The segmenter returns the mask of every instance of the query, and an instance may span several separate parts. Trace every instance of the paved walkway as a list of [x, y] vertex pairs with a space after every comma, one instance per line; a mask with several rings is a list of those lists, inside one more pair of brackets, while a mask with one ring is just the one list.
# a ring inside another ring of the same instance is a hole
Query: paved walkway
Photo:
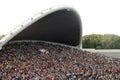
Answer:
[[102, 50], [104, 49], [99, 50], [89, 49], [85, 49], [89, 51], [98, 53], [103, 54], [107, 56], [113, 57], [116, 58], [120, 58], [120, 49], [112, 49], [114, 50], [108, 49], [106, 49]]

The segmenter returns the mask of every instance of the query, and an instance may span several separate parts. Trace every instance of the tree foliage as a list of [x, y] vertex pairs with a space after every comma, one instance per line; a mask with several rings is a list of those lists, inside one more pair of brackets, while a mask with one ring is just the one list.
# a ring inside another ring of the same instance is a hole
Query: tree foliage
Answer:
[[89, 48], [102, 49], [120, 49], [120, 36], [111, 34], [106, 34], [102, 35], [98, 34], [90, 34], [92, 35], [87, 35], [83, 36], [82, 41], [83, 48]]
[[0, 35], [0, 41], [4, 36], [6, 35]]

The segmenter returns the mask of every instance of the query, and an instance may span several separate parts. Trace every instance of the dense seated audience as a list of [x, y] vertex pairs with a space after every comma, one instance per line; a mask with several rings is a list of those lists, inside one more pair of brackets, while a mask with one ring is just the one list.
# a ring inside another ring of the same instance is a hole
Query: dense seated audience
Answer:
[[69, 46], [65, 46], [57, 44], [52, 44], [45, 42], [13, 42], [15, 43], [8, 44], [5, 46], [3, 48], [0, 52], [0, 80], [120, 80], [120, 59], [118, 58], [112, 58], [102, 55], [96, 53], [92, 53], [87, 51], [80, 50]]

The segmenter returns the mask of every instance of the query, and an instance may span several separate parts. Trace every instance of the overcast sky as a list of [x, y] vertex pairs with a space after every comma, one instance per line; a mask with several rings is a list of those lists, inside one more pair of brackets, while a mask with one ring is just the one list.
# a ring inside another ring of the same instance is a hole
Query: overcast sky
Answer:
[[83, 31], [83, 35], [95, 33], [98, 34], [107, 34], [105, 33], [111, 34], [115, 34], [120, 35], [120, 30], [119, 32], [120, 26], [120, 0], [0, 0], [0, 34], [6, 34], [15, 27], [23, 22], [27, 19], [34, 15], [35, 14], [47, 8], [57, 5], [61, 4], [65, 4], [73, 6], [79, 13], [81, 17], [82, 21]]

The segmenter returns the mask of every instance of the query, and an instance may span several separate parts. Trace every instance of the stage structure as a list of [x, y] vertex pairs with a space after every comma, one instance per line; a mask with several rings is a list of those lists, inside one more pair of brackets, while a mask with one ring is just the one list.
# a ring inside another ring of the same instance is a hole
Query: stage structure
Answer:
[[1, 40], [0, 41], [0, 48], [6, 44], [12, 41], [21, 40], [40, 40], [52, 42], [65, 44], [68, 45], [76, 47], [82, 47], [81, 45], [83, 44], [81, 43], [82, 37], [82, 26], [81, 19], [78, 13], [73, 7], [69, 6], [62, 5], [60, 6], [51, 7], [47, 9], [46, 9], [26, 20], [26, 21], [19, 25], [14, 29], [7, 35]]

